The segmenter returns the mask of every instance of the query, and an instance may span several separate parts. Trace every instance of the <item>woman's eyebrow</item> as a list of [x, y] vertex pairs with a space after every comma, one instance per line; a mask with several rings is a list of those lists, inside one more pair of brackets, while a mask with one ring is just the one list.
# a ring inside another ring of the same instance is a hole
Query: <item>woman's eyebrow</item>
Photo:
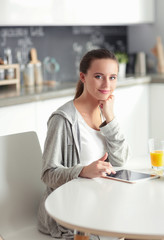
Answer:
[[[104, 73], [98, 72], [93, 73], [95, 74], [99, 74], [104, 75]], [[108, 73], [113, 76], [117, 76], [117, 74], [113, 73]]]
[[105, 74], [98, 72], [93, 73], [95, 74], [99, 74], [103, 75]]

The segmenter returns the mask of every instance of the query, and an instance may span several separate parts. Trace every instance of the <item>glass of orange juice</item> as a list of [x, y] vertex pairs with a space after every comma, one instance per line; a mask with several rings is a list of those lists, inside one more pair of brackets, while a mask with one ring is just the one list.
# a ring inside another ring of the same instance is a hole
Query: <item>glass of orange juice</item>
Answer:
[[151, 163], [153, 169], [158, 170], [163, 170], [164, 168], [164, 140], [161, 140], [152, 138], [150, 139], [149, 140], [149, 148]]

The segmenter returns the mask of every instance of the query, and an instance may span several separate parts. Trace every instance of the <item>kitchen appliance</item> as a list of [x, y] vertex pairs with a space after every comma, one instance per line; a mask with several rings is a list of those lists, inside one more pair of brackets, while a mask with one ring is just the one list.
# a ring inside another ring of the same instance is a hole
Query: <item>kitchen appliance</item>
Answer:
[[136, 56], [135, 65], [135, 74], [145, 75], [146, 73], [146, 54], [143, 52], [138, 52]]
[[126, 72], [128, 75], [134, 74], [145, 75], [147, 71], [147, 63], [146, 54], [143, 52], [139, 52], [137, 53], [129, 53], [128, 56], [128, 61], [127, 65]]
[[4, 51], [4, 60], [5, 64], [12, 64], [12, 53], [10, 48], [5, 48]]
[[134, 74], [134, 69], [135, 65], [136, 55], [135, 53], [129, 53], [127, 54], [128, 56], [128, 60], [126, 68], [126, 73], [129, 74]]
[[60, 66], [58, 62], [57, 63], [56, 59], [48, 56], [44, 59], [43, 64], [43, 71], [44, 81], [45, 81], [44, 83], [48, 85], [56, 85], [54, 84], [58, 81], [57, 76], [57, 72], [59, 72], [60, 68]]
[[34, 75], [35, 85], [41, 85], [43, 84], [43, 80], [42, 67], [42, 63], [38, 60], [37, 56], [37, 52], [35, 48], [32, 48], [30, 52], [31, 58], [30, 64], [33, 64], [34, 68]]
[[4, 69], [0, 69], [0, 80], [4, 80], [5, 78], [5, 73]]
[[[5, 48], [4, 51], [4, 63], [8, 65], [11, 65], [12, 63], [12, 52], [10, 48]], [[5, 70], [5, 79], [12, 79], [16, 76], [13, 75], [15, 75], [14, 70], [13, 68], [9, 68]]]
[[23, 74], [24, 81], [24, 85], [27, 87], [30, 87], [35, 85], [34, 72], [34, 65], [30, 63], [29, 63], [25, 66]]

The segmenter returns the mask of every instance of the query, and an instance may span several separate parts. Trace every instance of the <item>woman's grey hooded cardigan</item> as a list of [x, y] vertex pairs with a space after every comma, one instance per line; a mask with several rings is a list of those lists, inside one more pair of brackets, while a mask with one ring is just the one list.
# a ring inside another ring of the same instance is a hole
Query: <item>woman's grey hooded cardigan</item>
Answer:
[[[73, 101], [73, 99], [61, 107], [51, 115], [48, 121], [48, 130], [44, 148], [43, 158], [43, 162], [42, 179], [47, 186], [39, 208], [38, 221], [38, 227], [41, 232], [48, 234], [55, 238], [73, 238], [73, 232], [63, 227], [55, 222], [47, 213], [44, 206], [45, 200], [50, 193], [55, 189], [59, 187], [63, 184], [73, 179], [78, 178], [79, 175], [84, 166], [80, 165], [80, 152], [81, 150], [80, 133], [77, 114]], [[100, 130], [105, 137], [106, 141], [108, 156], [110, 163], [114, 166], [123, 166], [127, 159], [129, 154], [129, 149], [124, 137], [121, 133], [116, 118], [109, 123], [101, 125]]]

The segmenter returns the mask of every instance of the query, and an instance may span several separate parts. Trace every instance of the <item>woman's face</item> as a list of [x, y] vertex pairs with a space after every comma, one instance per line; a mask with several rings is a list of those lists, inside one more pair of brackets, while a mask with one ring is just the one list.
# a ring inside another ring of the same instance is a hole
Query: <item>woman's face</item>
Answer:
[[118, 70], [118, 65], [116, 61], [111, 59], [96, 59], [92, 61], [91, 65], [86, 74], [82, 73], [81, 71], [80, 76], [80, 77], [82, 81], [84, 84], [84, 93], [87, 94], [98, 100], [105, 100], [112, 94], [116, 87], [117, 78]]

